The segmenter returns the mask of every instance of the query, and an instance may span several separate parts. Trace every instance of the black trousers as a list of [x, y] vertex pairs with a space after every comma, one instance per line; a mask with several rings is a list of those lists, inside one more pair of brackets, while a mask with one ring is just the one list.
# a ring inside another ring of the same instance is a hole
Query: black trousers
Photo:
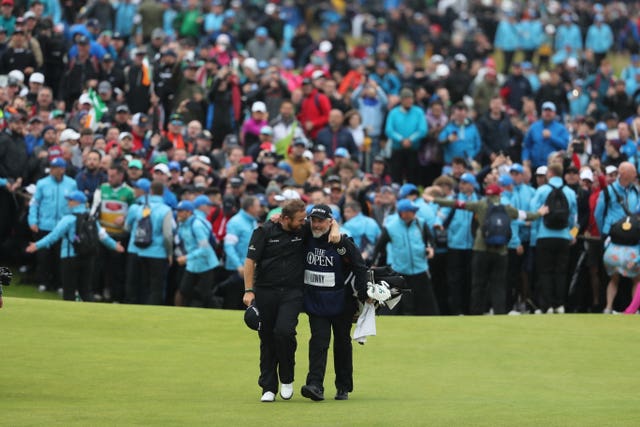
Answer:
[[180, 285], [180, 292], [183, 296], [185, 305], [192, 307], [207, 307], [211, 297], [211, 292], [214, 281], [214, 269], [213, 269], [199, 273], [195, 273], [184, 271]]
[[[62, 287], [61, 278], [60, 249], [61, 245], [59, 240], [58, 242], [48, 248], [39, 249], [36, 253], [36, 275], [38, 283], [46, 286], [47, 290], [54, 291], [61, 287]], [[35, 240], [38, 241], [47, 235], [50, 231], [41, 230], [36, 233]]]
[[158, 258], [140, 257], [134, 254], [129, 254], [127, 268], [126, 301], [129, 303], [159, 305], [163, 304], [166, 282], [168, 262], [166, 258]]
[[418, 154], [416, 150], [412, 149], [401, 148], [392, 151], [391, 158], [391, 177], [393, 182], [402, 184], [404, 181], [414, 183], [418, 183], [421, 177], [421, 173], [418, 161]]
[[133, 253], [127, 253], [126, 266], [125, 298], [125, 303], [132, 304], [143, 304], [143, 296], [139, 285], [140, 283], [140, 279], [139, 260], [137, 254]]
[[447, 277], [447, 262], [448, 252], [442, 252], [440, 253], [436, 252], [433, 259], [429, 260], [429, 269], [434, 292], [441, 316], [451, 314], [448, 301], [449, 295]]
[[538, 305], [541, 310], [546, 311], [550, 306], [554, 308], [565, 305], [567, 281], [567, 274], [569, 262], [570, 244], [569, 240], [557, 238], [544, 238], [537, 240], [536, 249], [536, 256], [537, 288], [539, 300]]
[[264, 392], [270, 391], [276, 393], [278, 389], [278, 378], [281, 383], [288, 384], [294, 382], [295, 352], [297, 348], [296, 329], [299, 314], [302, 310], [303, 298], [303, 292], [301, 288], [267, 288], [255, 287], [255, 306], [259, 310], [261, 322], [261, 328], [259, 332], [260, 342], [260, 375], [258, 383]]
[[495, 314], [506, 314], [506, 278], [508, 263], [507, 255], [501, 255], [495, 252], [481, 251], [473, 251], [472, 258], [472, 275], [471, 304], [470, 311], [472, 315], [481, 315], [486, 311], [489, 302]]
[[447, 255], [447, 278], [449, 298], [449, 306], [450, 314], [454, 315], [469, 314], [469, 300], [472, 276], [471, 272], [472, 250], [449, 249]]
[[224, 270], [229, 274], [224, 280], [220, 282], [218, 286], [219, 290], [224, 296], [223, 309], [243, 309], [244, 305], [242, 301], [244, 289], [244, 278], [239, 275], [237, 271]]
[[430, 277], [427, 271], [416, 275], [404, 275], [407, 286], [411, 291], [403, 293], [400, 303], [400, 313], [404, 315], [439, 315], [439, 310]]
[[74, 257], [72, 258], [62, 258], [60, 264], [62, 280], [63, 294], [63, 299], [67, 301], [74, 301], [76, 292], [77, 291], [82, 301], [89, 302], [93, 301], [92, 294], [92, 284], [94, 260], [92, 257]]
[[331, 340], [331, 334], [333, 330], [333, 348], [335, 379], [335, 386], [337, 390], [349, 392], [353, 391], [353, 366], [352, 347], [350, 334], [354, 309], [353, 303], [349, 301], [344, 312], [337, 316], [325, 317], [308, 314], [311, 334], [309, 342], [309, 370], [306, 381], [307, 385], [315, 385], [324, 391], [324, 383], [329, 345]]
[[[111, 297], [112, 301], [125, 302], [125, 290], [127, 266], [127, 254], [110, 250], [101, 245], [100, 248], [100, 255], [95, 263], [100, 265], [95, 270], [101, 272], [101, 276], [94, 280], [96, 287], [93, 293], [101, 294], [105, 286], [110, 289]], [[117, 236], [112, 236], [115, 240], [120, 242], [126, 248], [128, 244], [128, 239]]]
[[514, 51], [503, 51], [503, 56], [504, 60], [503, 67], [503, 74], [507, 74], [510, 72], [510, 68], [513, 61], [514, 56], [516, 52]]

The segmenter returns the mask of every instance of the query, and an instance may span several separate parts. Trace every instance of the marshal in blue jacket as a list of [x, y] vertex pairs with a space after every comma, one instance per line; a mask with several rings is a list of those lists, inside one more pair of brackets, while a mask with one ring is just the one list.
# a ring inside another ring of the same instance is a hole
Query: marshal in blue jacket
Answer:
[[56, 181], [54, 177], [50, 175], [39, 180], [36, 184], [36, 191], [30, 203], [29, 209], [28, 220], [29, 226], [37, 225], [40, 230], [49, 231], [53, 230], [57, 223], [61, 220], [63, 216], [69, 212], [67, 202], [65, 196], [77, 189], [76, 181], [69, 177], [64, 175], [61, 181]]

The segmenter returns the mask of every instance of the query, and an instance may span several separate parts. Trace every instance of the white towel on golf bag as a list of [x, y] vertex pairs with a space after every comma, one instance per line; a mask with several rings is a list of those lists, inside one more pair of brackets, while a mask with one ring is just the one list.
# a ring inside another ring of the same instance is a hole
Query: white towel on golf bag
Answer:
[[353, 339], [359, 343], [363, 345], [366, 341], [368, 336], [376, 336], [375, 310], [375, 306], [371, 303], [365, 302], [361, 313], [357, 321], [356, 326], [353, 333]]

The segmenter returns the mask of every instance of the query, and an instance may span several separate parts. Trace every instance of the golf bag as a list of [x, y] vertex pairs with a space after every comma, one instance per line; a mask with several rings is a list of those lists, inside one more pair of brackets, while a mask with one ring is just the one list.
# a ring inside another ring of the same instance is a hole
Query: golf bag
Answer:
[[[405, 279], [401, 274], [395, 271], [390, 266], [384, 266], [380, 267], [371, 267], [368, 272], [368, 285], [367, 293], [368, 297], [374, 300], [376, 309], [383, 307], [387, 310], [392, 310], [400, 301], [403, 292], [410, 292], [411, 290], [407, 287]], [[354, 324], [362, 311], [362, 304], [358, 304], [358, 309], [354, 315]], [[357, 295], [352, 281], [352, 288], [356, 297]]]

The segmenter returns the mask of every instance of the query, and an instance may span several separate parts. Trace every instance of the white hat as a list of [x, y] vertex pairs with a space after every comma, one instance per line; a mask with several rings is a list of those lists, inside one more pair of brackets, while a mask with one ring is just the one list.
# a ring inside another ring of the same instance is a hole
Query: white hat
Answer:
[[448, 77], [450, 73], [449, 67], [447, 65], [443, 64], [439, 64], [436, 68], [435, 73], [438, 77], [445, 78], [443, 77]]
[[566, 66], [570, 68], [574, 68], [578, 67], [579, 64], [577, 59], [574, 57], [569, 57], [566, 61]]
[[324, 53], [327, 53], [331, 51], [333, 47], [332, 43], [330, 41], [326, 40], [323, 41], [319, 43], [318, 50]]
[[265, 13], [267, 14], [271, 14], [277, 11], [277, 5], [276, 5], [272, 3], [268, 3], [265, 7]]
[[162, 163], [158, 163], [160, 164], [155, 165], [153, 169], [153, 171], [159, 171], [167, 176], [171, 176], [171, 174], [169, 168], [166, 164]]
[[24, 83], [24, 74], [22, 71], [18, 70], [13, 70], [8, 73], [8, 78], [12, 78], [19, 81], [21, 84]]
[[92, 104], [90, 96], [86, 93], [83, 93], [79, 98], [79, 103], [80, 105], [85, 104]]
[[315, 70], [312, 74], [311, 76], [312, 80], [316, 80], [316, 79], [325, 77], [325, 75], [323, 71], [321, 70]]
[[261, 101], [257, 101], [255, 102], [254, 102], [251, 108], [251, 112], [261, 112], [266, 113], [267, 111], [265, 103]]
[[610, 165], [605, 167], [605, 173], [608, 175], [617, 172], [618, 168], [616, 166]]
[[254, 72], [258, 72], [258, 68], [257, 61], [255, 58], [250, 57], [246, 59], [242, 62], [242, 66], [249, 69]]
[[230, 43], [230, 39], [228, 35], [226, 34], [219, 34], [216, 39], [216, 44], [222, 44], [229, 45]]
[[546, 175], [548, 169], [547, 166], [541, 166], [536, 169], [536, 175]]
[[274, 196], [274, 199], [279, 202], [283, 201], [301, 199], [300, 194], [296, 191], [291, 189], [287, 189], [282, 192], [282, 194]]
[[434, 55], [430, 58], [430, 62], [433, 63], [440, 63], [444, 62], [444, 58], [441, 55], [437, 54], [435, 55]]
[[580, 179], [583, 180], [588, 180], [592, 182], [594, 181], [594, 176], [592, 170], [589, 168], [584, 168], [580, 173]]
[[313, 158], [313, 153], [309, 150], [305, 150], [303, 154], [303, 157], [309, 159], [307, 160], [312, 160]]
[[129, 132], [121, 132], [118, 137], [118, 142], [121, 142], [123, 139], [128, 137], [129, 138], [133, 139], [133, 135]]
[[63, 130], [60, 135], [60, 142], [64, 142], [72, 140], [79, 140], [80, 138], [80, 134], [73, 129], [71, 128], [66, 128], [68, 129]]
[[211, 161], [209, 157], [204, 155], [201, 155], [197, 157], [197, 160], [202, 163], [209, 165], [211, 164]]
[[43, 74], [38, 72], [34, 72], [36, 73], [31, 74], [29, 81], [31, 83], [35, 83], [44, 84], [45, 80], [45, 78]]

